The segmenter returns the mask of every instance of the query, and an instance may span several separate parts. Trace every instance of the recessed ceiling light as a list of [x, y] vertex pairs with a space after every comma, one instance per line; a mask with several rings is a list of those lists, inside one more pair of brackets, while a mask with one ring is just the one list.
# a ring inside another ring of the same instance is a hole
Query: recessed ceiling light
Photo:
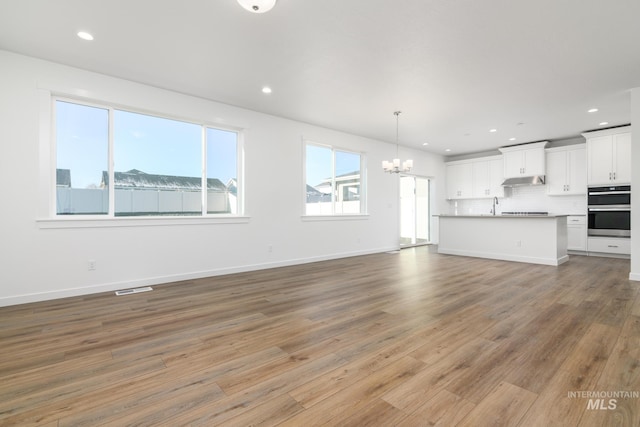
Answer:
[[425, 142], [421, 145], [426, 146], [430, 145], [429, 144], [428, 142]]
[[448, 148], [444, 150], [446, 151], [444, 152], [449, 152], [452, 150]]
[[81, 31], [77, 33], [77, 35], [78, 37], [84, 40], [90, 41], [94, 40], [94, 37], [90, 33], [82, 31]]
[[510, 139], [509, 137], [509, 141], [514, 141], [517, 139], [515, 137], [511, 137]]
[[495, 129], [490, 129], [489, 132], [493, 133], [497, 132], [497, 129], [493, 128]]
[[266, 94], [270, 94], [272, 93], [272, 89], [269, 87], [266, 86], [262, 88], [262, 92]]
[[588, 110], [588, 113], [593, 113], [598, 111], [598, 108], [592, 108]]
[[256, 13], [263, 13], [267, 12], [273, 8], [277, 0], [238, 0], [238, 2], [242, 7], [251, 12]]
[[602, 122], [598, 124], [601, 126], [604, 126], [609, 124], [609, 123], [605, 121], [606, 122]]

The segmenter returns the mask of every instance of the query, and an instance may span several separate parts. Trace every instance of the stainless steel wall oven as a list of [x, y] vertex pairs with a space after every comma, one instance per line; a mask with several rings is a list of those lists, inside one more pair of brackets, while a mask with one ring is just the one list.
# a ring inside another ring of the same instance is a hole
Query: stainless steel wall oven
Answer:
[[588, 190], [588, 236], [630, 237], [631, 194], [630, 186], [607, 186], [603, 187], [590, 187]]

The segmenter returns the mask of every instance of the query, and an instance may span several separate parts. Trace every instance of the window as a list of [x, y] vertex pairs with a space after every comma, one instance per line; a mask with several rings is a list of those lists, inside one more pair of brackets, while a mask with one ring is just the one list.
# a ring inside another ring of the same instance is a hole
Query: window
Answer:
[[211, 128], [207, 128], [206, 135], [206, 146], [207, 180], [207, 213], [212, 214], [238, 214], [237, 173], [237, 134], [234, 132]]
[[109, 201], [107, 187], [101, 187], [102, 172], [107, 170], [109, 139], [108, 135], [109, 113], [107, 109], [60, 101], [56, 103], [56, 199], [56, 211], [57, 215], [81, 214], [108, 215]]
[[362, 214], [364, 209], [362, 173], [363, 156], [358, 153], [350, 152], [307, 142], [305, 154], [306, 192], [305, 211], [306, 215], [327, 215]]
[[[198, 216], [214, 214], [238, 214], [238, 132], [218, 129], [198, 124], [105, 107], [93, 106], [63, 100], [55, 100], [56, 148], [56, 215], [102, 215], [118, 217], [155, 216]], [[113, 168], [108, 167], [111, 152]]]
[[202, 211], [201, 195], [202, 191], [202, 131], [199, 125], [118, 110], [114, 110], [113, 145], [115, 199], [115, 216], [178, 215], [200, 215]]

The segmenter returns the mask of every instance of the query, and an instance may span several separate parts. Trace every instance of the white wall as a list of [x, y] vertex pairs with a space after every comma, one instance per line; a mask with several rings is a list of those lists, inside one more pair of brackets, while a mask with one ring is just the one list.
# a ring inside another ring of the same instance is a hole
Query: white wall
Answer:
[[[390, 144], [284, 119], [31, 58], [0, 51], [0, 178], [4, 189], [0, 222], [1, 250], [0, 263], [0, 305], [6, 305], [248, 270], [398, 249], [399, 234], [398, 177], [383, 173], [379, 164], [393, 155], [395, 147]], [[47, 205], [46, 172], [50, 165], [49, 153], [42, 149], [41, 140], [48, 140], [49, 130], [41, 117], [43, 95], [49, 90], [162, 114], [243, 128], [245, 137], [245, 189], [247, 222], [212, 224], [183, 220], [173, 223], [165, 221], [155, 225], [107, 227], [43, 228]], [[302, 138], [366, 153], [368, 164], [368, 216], [360, 219], [313, 221], [303, 219]], [[433, 215], [445, 209], [444, 166], [442, 157], [417, 150], [401, 149], [401, 156], [414, 158], [415, 174], [434, 178]], [[96, 261], [96, 271], [87, 271], [89, 259]], [[274, 163], [284, 167], [273, 168]]]
[[640, 281], [640, 88], [634, 88], [631, 93], [631, 113], [632, 135], [632, 180], [631, 184], [632, 188], [632, 201], [631, 225], [632, 230], [631, 239], [631, 266], [630, 279]]

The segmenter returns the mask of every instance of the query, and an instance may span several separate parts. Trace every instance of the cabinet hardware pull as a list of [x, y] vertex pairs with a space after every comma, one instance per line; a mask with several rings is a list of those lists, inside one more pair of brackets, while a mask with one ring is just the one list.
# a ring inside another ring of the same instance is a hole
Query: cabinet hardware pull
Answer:
[[616, 245], [608, 245], [609, 248], [618, 248], [618, 246]]

